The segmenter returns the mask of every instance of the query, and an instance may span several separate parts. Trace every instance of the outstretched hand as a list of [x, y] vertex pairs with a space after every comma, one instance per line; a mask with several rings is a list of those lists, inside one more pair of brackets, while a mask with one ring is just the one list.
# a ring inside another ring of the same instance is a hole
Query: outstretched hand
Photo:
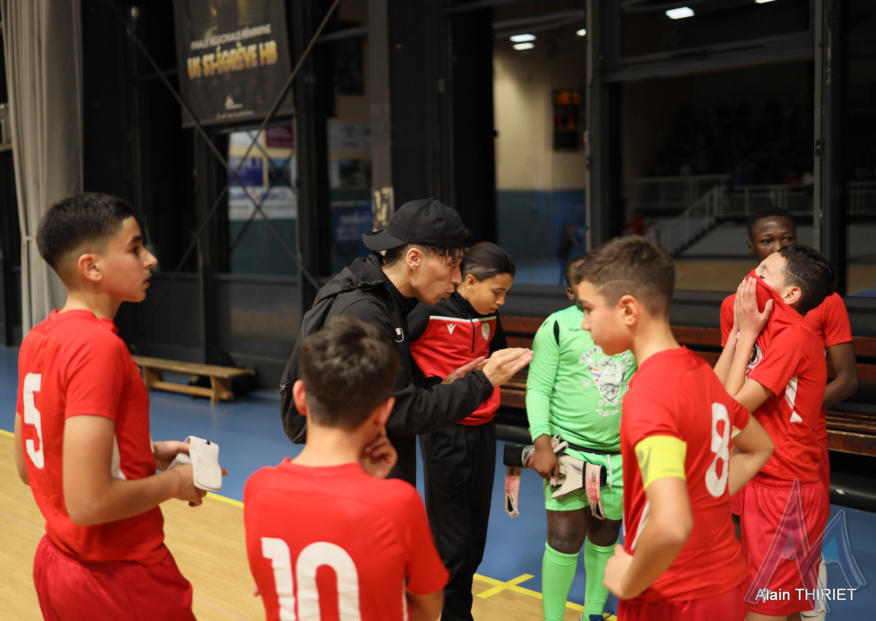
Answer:
[[757, 301], [757, 281], [753, 278], [748, 278], [738, 287], [734, 307], [735, 322], [741, 334], [743, 333], [754, 336], [758, 335], [766, 325], [773, 308], [773, 300], [767, 300], [763, 313], [759, 311]]
[[483, 369], [487, 362], [484, 357], [480, 357], [464, 365], [451, 372], [442, 382], [442, 384], [448, 384], [472, 371]]
[[483, 371], [493, 386], [498, 387], [504, 384], [527, 365], [532, 360], [533, 354], [532, 350], [524, 348], [510, 348], [496, 351], [489, 359], [483, 369]]

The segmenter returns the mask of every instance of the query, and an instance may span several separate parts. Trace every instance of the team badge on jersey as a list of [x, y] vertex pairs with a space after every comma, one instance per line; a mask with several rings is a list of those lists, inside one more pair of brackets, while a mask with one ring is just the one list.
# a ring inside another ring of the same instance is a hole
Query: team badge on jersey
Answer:
[[490, 327], [488, 323], [483, 323], [485, 324], [481, 324], [481, 331], [482, 335], [485, 340], [489, 340], [490, 334]]
[[[624, 386], [624, 378], [629, 367], [628, 363], [623, 359], [623, 355], [616, 357], [604, 356], [601, 348], [597, 346], [585, 352], [579, 360], [579, 364], [586, 364], [602, 398], [599, 402], [599, 406], [613, 405], [618, 406], [620, 401], [622, 390]], [[596, 360], [597, 355], [603, 355], [602, 359]]]
[[449, 332], [452, 336], [452, 334], [456, 326], [456, 324], [450, 323], [448, 323], [447, 326]]
[[763, 357], [763, 353], [760, 347], [757, 342], [756, 342], [753, 348], [747, 368], [746, 373], [746, 379], [749, 374], [757, 365], [761, 361]]

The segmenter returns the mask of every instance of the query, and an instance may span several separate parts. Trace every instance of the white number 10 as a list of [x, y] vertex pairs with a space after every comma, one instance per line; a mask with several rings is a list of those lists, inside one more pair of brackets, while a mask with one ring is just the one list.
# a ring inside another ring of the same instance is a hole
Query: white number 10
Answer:
[[[722, 496], [726, 488], [729, 475], [729, 446], [731, 429], [727, 408], [721, 403], [712, 403], [711, 451], [716, 454], [706, 473], [705, 480], [706, 486], [710, 494], [716, 498]], [[718, 478], [717, 471], [719, 461], [722, 462], [722, 475]], [[723, 432], [719, 434], [718, 429], [719, 420], [724, 422]]]
[[298, 608], [299, 617], [295, 613], [295, 592], [293, 588], [291, 553], [284, 539], [262, 537], [262, 556], [271, 561], [280, 608], [280, 621], [319, 621], [321, 617], [316, 578], [317, 569], [325, 564], [336, 572], [340, 621], [360, 621], [358, 574], [354, 562], [347, 552], [335, 544], [324, 542], [313, 543], [304, 548], [298, 557], [296, 565]]
[[30, 373], [26, 375], [23, 389], [24, 411], [24, 424], [32, 425], [36, 428], [39, 444], [39, 449], [35, 449], [35, 442], [31, 439], [27, 439], [25, 443], [27, 453], [36, 467], [40, 469], [44, 468], [44, 461], [43, 442], [41, 424], [41, 415], [35, 404], [35, 393], [40, 392], [41, 384], [41, 374]]

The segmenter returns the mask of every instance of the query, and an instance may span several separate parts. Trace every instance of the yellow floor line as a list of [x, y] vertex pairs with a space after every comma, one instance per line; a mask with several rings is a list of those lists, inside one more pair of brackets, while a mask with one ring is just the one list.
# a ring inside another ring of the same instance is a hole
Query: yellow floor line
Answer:
[[207, 497], [235, 506], [243, 508], [244, 504], [237, 500], [220, 495], [209, 492], [206, 495]]
[[[494, 587], [477, 595], [485, 599], [502, 591], [507, 590], [539, 599], [542, 599], [542, 594], [538, 592], [519, 586], [519, 584], [532, 578], [532, 575], [526, 574], [505, 582], [477, 574], [473, 578], [491, 585]], [[243, 508], [244, 504], [237, 500], [220, 495], [208, 492], [207, 497], [235, 506]], [[567, 602], [566, 607], [576, 611], [584, 611], [583, 606], [571, 602]], [[10, 437], [15, 437], [13, 433], [0, 429], [0, 435]], [[617, 621], [616, 617], [612, 616], [606, 621]]]
[[[542, 594], [538, 592], [519, 586], [519, 583], [534, 577], [528, 574], [512, 579], [511, 581], [505, 582], [477, 574], [475, 574], [474, 579], [493, 585], [493, 588], [478, 594], [478, 597], [489, 597], [501, 591], [506, 590], [518, 593], [539, 599], [542, 599]], [[585, 607], [571, 602], [567, 602], [566, 607], [576, 611], [583, 612]], [[613, 615], [606, 619], [606, 621], [617, 621], [617, 617]]]
[[477, 597], [484, 599], [488, 598], [498, 593], [511, 588], [512, 587], [533, 577], [532, 575], [524, 574], [506, 582], [496, 581], [496, 585], [492, 588], [478, 594]]

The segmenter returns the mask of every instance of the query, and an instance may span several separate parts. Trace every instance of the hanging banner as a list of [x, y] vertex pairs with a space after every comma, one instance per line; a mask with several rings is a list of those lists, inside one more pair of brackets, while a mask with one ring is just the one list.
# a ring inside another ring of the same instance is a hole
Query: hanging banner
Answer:
[[[184, 100], [202, 125], [237, 124], [263, 120], [291, 73], [284, 0], [174, 0], [174, 6], [180, 91]], [[290, 116], [292, 112], [291, 93], [287, 93], [274, 117]], [[183, 113], [183, 127], [193, 126], [188, 116]]]

